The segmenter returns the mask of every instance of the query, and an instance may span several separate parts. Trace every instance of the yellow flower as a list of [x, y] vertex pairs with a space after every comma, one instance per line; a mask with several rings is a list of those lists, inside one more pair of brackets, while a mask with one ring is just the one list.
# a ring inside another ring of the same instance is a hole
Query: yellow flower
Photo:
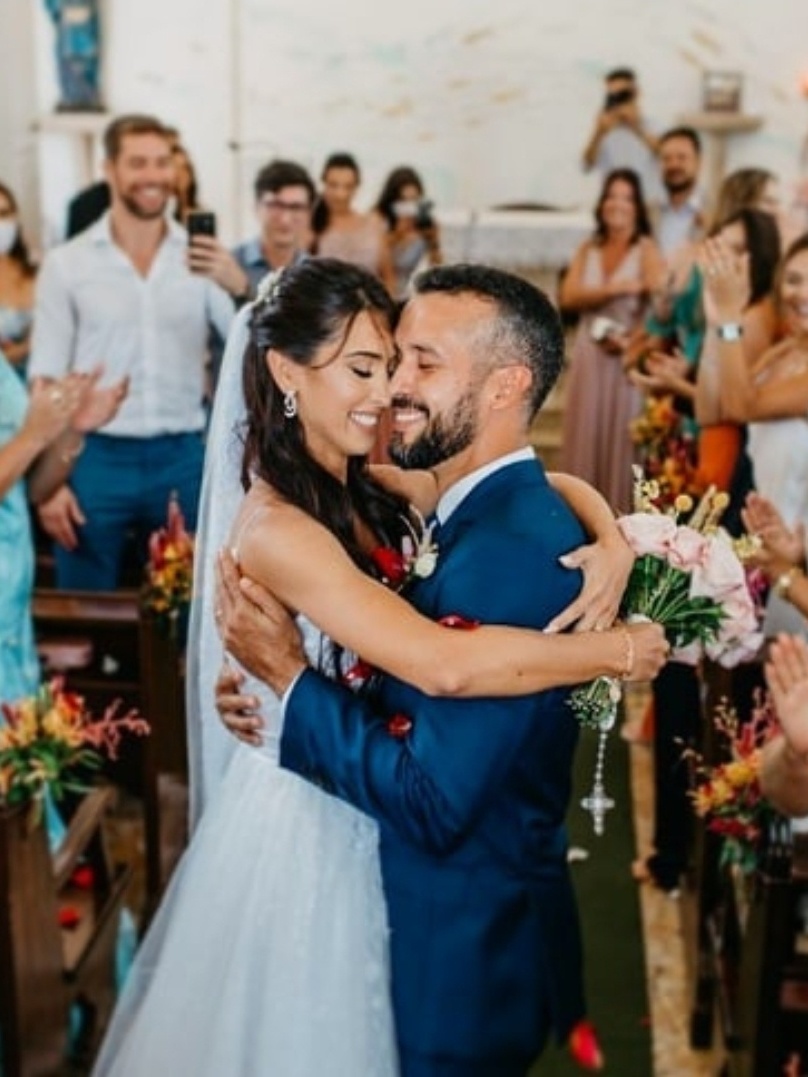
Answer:
[[693, 507], [693, 500], [688, 494], [681, 494], [676, 497], [674, 504], [675, 511], [680, 514], [685, 514], [690, 512]]
[[754, 764], [748, 760], [738, 760], [726, 764], [723, 769], [723, 774], [726, 780], [732, 788], [737, 789], [750, 785], [755, 779], [757, 775], [757, 769]]
[[693, 794], [693, 801], [695, 810], [700, 818], [706, 815], [714, 808], [714, 803], [711, 788], [703, 785], [698, 787]]
[[713, 807], [719, 807], [731, 801], [734, 797], [734, 791], [732, 785], [727, 781], [722, 773], [718, 775], [713, 779], [712, 786], [712, 793]]

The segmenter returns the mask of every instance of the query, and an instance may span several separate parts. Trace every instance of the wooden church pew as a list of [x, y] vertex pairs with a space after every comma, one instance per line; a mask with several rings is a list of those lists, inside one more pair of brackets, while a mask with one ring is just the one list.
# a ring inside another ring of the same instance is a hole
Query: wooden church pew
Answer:
[[[118, 923], [132, 868], [110, 865], [100, 824], [115, 794], [109, 787], [98, 787], [83, 797], [69, 825], [65, 840], [55, 856], [51, 854], [44, 826], [31, 827], [25, 809], [0, 811], [0, 944], [0, 1053], [3, 1077], [53, 1077], [61, 1072], [68, 1054], [69, 1018], [71, 1007], [78, 1007], [82, 1015], [82, 1046], [91, 1056], [109, 1017], [115, 996], [115, 953]], [[78, 923], [72, 928], [59, 926], [59, 909], [67, 904], [79, 913]], [[77, 885], [73, 875], [78, 866], [90, 870], [89, 887]]]
[[157, 905], [187, 837], [187, 774], [183, 663], [180, 647], [153, 618], [142, 615], [138, 591], [78, 592], [37, 589], [34, 594], [33, 607], [36, 636], [43, 658], [69, 663], [63, 671], [68, 687], [84, 696], [89, 706], [97, 713], [118, 697], [126, 707], [136, 707], [152, 726], [150, 736], [123, 742], [120, 764], [106, 767], [105, 774], [143, 800], [146, 837], [146, 901], [144, 925]]

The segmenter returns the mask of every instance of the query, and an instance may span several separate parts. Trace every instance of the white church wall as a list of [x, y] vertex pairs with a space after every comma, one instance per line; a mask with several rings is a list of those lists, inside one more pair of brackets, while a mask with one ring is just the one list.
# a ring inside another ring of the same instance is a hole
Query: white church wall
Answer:
[[[730, 139], [727, 167], [761, 163], [793, 183], [808, 122], [808, 103], [799, 90], [808, 68], [808, 5], [786, 0], [689, 0], [673, 5], [651, 0], [566, 0], [553, 4], [531, 0], [412, 0], [404, 7], [371, 0], [204, 0], [104, 0], [104, 96], [109, 111], [152, 111], [179, 127], [199, 172], [203, 200], [220, 215], [224, 237], [235, 240], [251, 230], [250, 182], [257, 167], [275, 153], [298, 158], [316, 173], [331, 150], [351, 149], [364, 167], [363, 204], [371, 203], [388, 168], [408, 162], [422, 170], [432, 195], [445, 207], [483, 207], [510, 201], [533, 201], [562, 206], [590, 206], [597, 184], [579, 170], [579, 156], [602, 96], [602, 75], [607, 68], [628, 63], [639, 72], [647, 117], [659, 130], [700, 107], [703, 70], [732, 70], [744, 73], [744, 111], [764, 117], [762, 130]], [[15, 106], [0, 102], [0, 160], [19, 181], [29, 211], [36, 196], [44, 214], [44, 236], [50, 241], [60, 229], [66, 202], [88, 160], [69, 135], [31, 131], [31, 122], [51, 112], [56, 100], [52, 28], [38, 0], [4, 0], [0, 7], [0, 57], [14, 53]], [[38, 144], [39, 194], [28, 179]], [[34, 55], [33, 70], [21, 59], [27, 42]], [[6, 39], [9, 25], [20, 38], [20, 49]]]

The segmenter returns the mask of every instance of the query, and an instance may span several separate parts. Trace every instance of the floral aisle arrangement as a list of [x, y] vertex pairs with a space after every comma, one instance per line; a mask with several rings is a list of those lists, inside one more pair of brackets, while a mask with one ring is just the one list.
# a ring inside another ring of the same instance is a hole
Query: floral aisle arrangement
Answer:
[[630, 437], [636, 448], [643, 472], [647, 479], [657, 483], [659, 505], [672, 506], [678, 496], [685, 495], [696, 496], [698, 492], [696, 457], [697, 451], [697, 440], [694, 433], [675, 406], [673, 394], [651, 394], [645, 395], [642, 413], [630, 423]]
[[778, 723], [770, 698], [758, 692], [750, 719], [741, 722], [735, 709], [723, 702], [717, 709], [713, 722], [729, 748], [729, 759], [712, 765], [706, 763], [700, 753], [690, 748], [684, 755], [693, 762], [696, 782], [691, 795], [695, 813], [706, 822], [707, 829], [721, 837], [720, 865], [735, 865], [745, 874], [751, 874], [756, 870], [763, 841], [769, 824], [777, 817], [777, 813], [762, 794], [760, 783], [761, 748], [778, 733]]
[[10, 806], [30, 804], [33, 825], [41, 818], [46, 789], [59, 800], [66, 792], [86, 792], [88, 775], [101, 767], [103, 755], [115, 759], [123, 734], [145, 735], [149, 730], [148, 723], [133, 710], [120, 714], [120, 701], [111, 704], [98, 719], [87, 710], [83, 697], [65, 690], [63, 678], [55, 678], [40, 687], [36, 694], [11, 704], [1, 704], [5, 724], [0, 729], [0, 804]]
[[[734, 541], [719, 526], [719, 520], [729, 501], [727, 495], [709, 489], [695, 508], [689, 495], [679, 495], [671, 509], [663, 511], [659, 506], [659, 485], [635, 469], [635, 512], [618, 520], [618, 525], [637, 557], [620, 608], [624, 620], [649, 620], [662, 624], [676, 660], [695, 664], [705, 655], [729, 668], [754, 655], [762, 644], [755, 604], [749, 589], [745, 570]], [[593, 814], [596, 832], [602, 832], [603, 813], [613, 806], [602, 786], [605, 735], [614, 724], [623, 686], [617, 678], [602, 677], [572, 692], [571, 704], [581, 724], [597, 728], [601, 734], [594, 789], [583, 805]]]
[[154, 532], [149, 539], [149, 554], [142, 593], [142, 606], [159, 620], [170, 634], [176, 638], [180, 621], [186, 616], [192, 596], [194, 545], [193, 536], [187, 531], [184, 518], [177, 499], [173, 496], [169, 501], [166, 526]]

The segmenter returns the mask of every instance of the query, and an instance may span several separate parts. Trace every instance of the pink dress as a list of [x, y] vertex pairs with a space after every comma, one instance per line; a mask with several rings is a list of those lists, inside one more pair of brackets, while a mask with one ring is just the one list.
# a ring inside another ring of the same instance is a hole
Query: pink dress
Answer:
[[366, 214], [358, 227], [348, 230], [337, 229], [324, 232], [319, 239], [317, 249], [318, 256], [338, 259], [361, 267], [378, 276], [381, 268], [386, 239], [383, 227], [379, 219], [372, 215]]
[[[620, 355], [607, 352], [590, 335], [595, 318], [606, 317], [617, 322], [630, 334], [641, 321], [646, 305], [643, 296], [621, 295], [582, 315], [571, 350], [564, 415], [561, 469], [586, 480], [601, 492], [613, 508], [620, 513], [631, 511], [634, 452], [629, 433], [629, 423], [640, 411], [641, 394], [628, 380], [623, 370]], [[587, 251], [583, 273], [583, 285], [594, 288], [601, 287], [606, 281], [599, 247], [592, 245]], [[639, 279], [641, 267], [641, 248], [635, 243], [608, 279]]]

